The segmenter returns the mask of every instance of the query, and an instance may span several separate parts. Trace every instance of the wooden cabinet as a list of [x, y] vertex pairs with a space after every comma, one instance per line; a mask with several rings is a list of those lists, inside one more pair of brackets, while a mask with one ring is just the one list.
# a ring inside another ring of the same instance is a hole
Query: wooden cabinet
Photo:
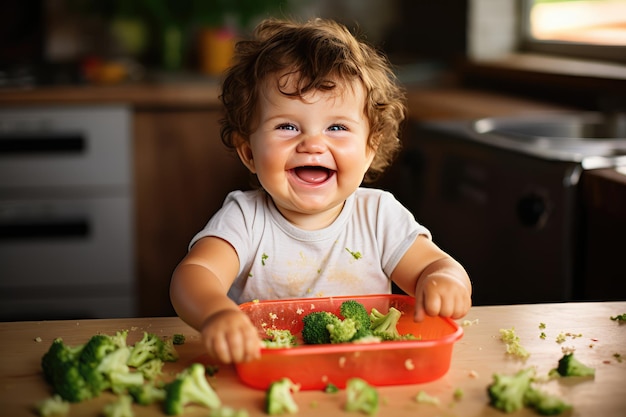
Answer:
[[185, 254], [190, 240], [219, 208], [228, 192], [237, 189], [248, 188], [250, 177], [236, 155], [228, 151], [221, 141], [219, 133], [219, 110], [211, 108], [200, 109], [170, 108], [143, 109], [137, 108], [134, 114], [134, 144], [136, 236], [137, 273], [139, 314], [143, 316], [165, 316], [175, 314], [169, 300], [169, 284], [172, 271]]

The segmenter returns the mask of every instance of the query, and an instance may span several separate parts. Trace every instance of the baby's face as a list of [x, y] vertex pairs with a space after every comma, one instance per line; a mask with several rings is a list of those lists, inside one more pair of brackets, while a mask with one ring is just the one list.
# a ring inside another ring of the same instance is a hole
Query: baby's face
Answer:
[[250, 138], [249, 143], [241, 145], [238, 150], [243, 161], [257, 176], [260, 183], [272, 198], [279, 211], [293, 223], [305, 229], [318, 229], [329, 225], [339, 213], [347, 197], [354, 192], [361, 182], [374, 157], [374, 150], [368, 147], [369, 124], [364, 112], [365, 94], [363, 86], [358, 82], [346, 88], [336, 88], [331, 91], [314, 91], [301, 99], [282, 95], [269, 81], [258, 103], [257, 128]]

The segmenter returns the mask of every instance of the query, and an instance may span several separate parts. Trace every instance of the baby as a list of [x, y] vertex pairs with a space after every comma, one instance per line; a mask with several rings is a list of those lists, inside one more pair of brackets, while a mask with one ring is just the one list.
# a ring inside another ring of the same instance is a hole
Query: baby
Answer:
[[257, 177], [259, 190], [230, 192], [220, 210], [192, 240], [188, 253], [173, 272], [170, 290], [172, 304], [180, 318], [199, 331], [210, 356], [225, 363], [248, 361], [259, 357], [261, 344], [257, 331], [237, 304], [251, 300], [391, 293], [391, 282], [416, 299], [415, 321], [422, 321], [425, 315], [460, 318], [471, 308], [471, 283], [464, 268], [432, 242], [430, 234], [389, 192], [360, 186], [365, 181], [371, 181], [389, 165], [400, 146], [398, 135], [405, 113], [404, 97], [386, 59], [371, 47], [355, 38], [346, 28], [334, 22], [316, 19], [302, 24], [271, 19], [259, 23], [252, 39], [237, 43], [233, 65], [225, 75], [220, 98], [226, 110], [221, 129], [222, 141], [237, 153], [243, 164]]

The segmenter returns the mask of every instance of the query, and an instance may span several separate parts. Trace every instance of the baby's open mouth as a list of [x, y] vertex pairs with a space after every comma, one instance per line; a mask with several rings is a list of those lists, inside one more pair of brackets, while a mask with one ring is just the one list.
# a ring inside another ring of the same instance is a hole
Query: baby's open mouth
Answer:
[[335, 171], [321, 166], [302, 166], [294, 169], [295, 175], [302, 181], [315, 184], [322, 183], [327, 180], [333, 175]]

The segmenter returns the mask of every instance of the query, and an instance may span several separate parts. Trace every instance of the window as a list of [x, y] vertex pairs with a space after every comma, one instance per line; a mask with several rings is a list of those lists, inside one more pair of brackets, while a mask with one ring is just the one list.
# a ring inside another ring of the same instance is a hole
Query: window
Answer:
[[611, 61], [626, 62], [626, 0], [523, 0], [522, 17], [522, 24], [521, 49], [527, 51]]

